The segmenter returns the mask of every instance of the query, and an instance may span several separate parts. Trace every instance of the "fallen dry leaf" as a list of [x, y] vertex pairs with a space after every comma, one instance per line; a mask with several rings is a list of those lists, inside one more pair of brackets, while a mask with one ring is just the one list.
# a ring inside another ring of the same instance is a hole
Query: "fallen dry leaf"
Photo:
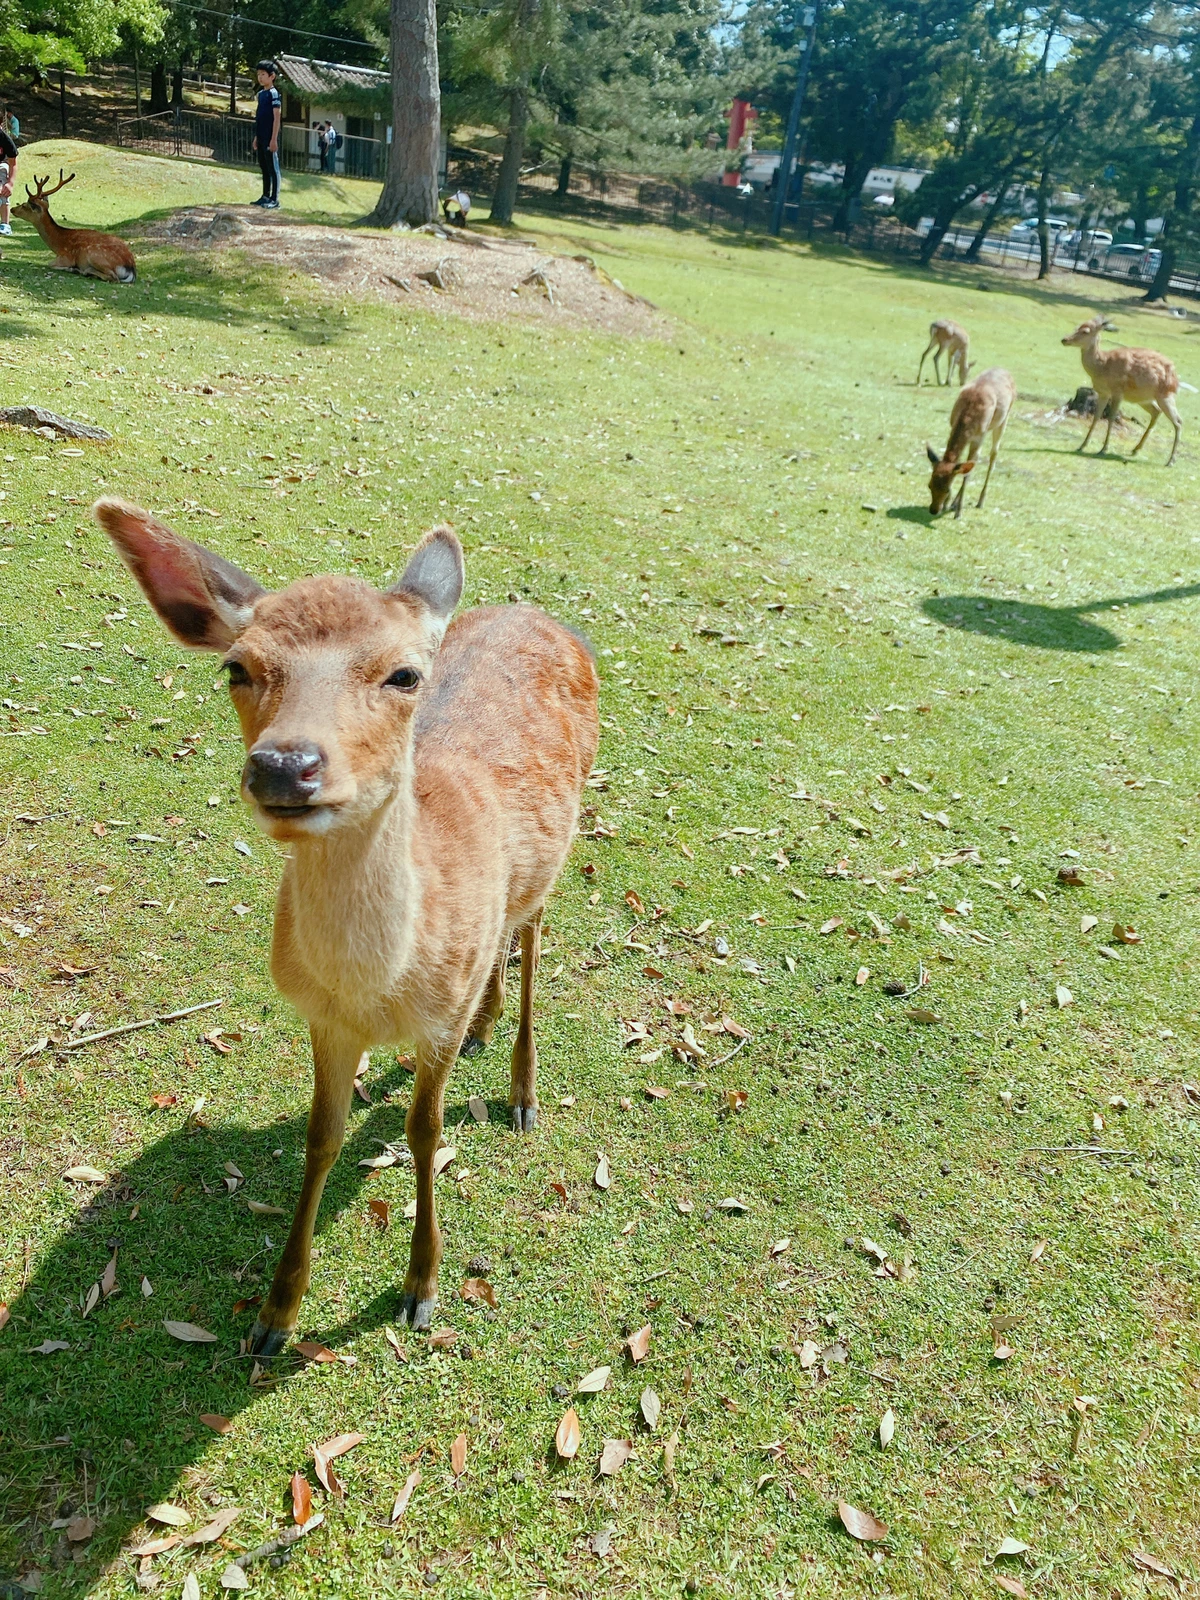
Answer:
[[799, 1362], [802, 1369], [807, 1370], [814, 1366], [820, 1354], [818, 1345], [810, 1339], [806, 1339], [799, 1348]]
[[292, 1476], [290, 1485], [291, 1491], [293, 1520], [296, 1525], [302, 1525], [307, 1522], [312, 1513], [312, 1488], [305, 1474], [297, 1470]]
[[166, 1331], [174, 1338], [183, 1342], [198, 1343], [206, 1343], [217, 1342], [217, 1336], [207, 1330], [189, 1322], [182, 1321], [164, 1320], [163, 1325]]
[[67, 1180], [96, 1184], [105, 1184], [108, 1180], [106, 1174], [95, 1167], [86, 1164], [71, 1167], [64, 1172], [63, 1177]]
[[861, 966], [857, 971], [855, 977], [855, 984], [859, 987], [865, 986], [870, 977], [870, 969], [865, 966]]
[[283, 1208], [248, 1198], [245, 1203], [252, 1214], [262, 1216], [284, 1216], [289, 1213]]
[[627, 1352], [632, 1363], [637, 1364], [644, 1360], [647, 1354], [651, 1338], [651, 1325], [647, 1324], [634, 1332], [627, 1341], [626, 1346]]
[[611, 1180], [609, 1165], [606, 1155], [600, 1154], [594, 1174], [594, 1185], [605, 1192], [610, 1188]]
[[250, 1580], [243, 1567], [239, 1566], [236, 1562], [232, 1562], [226, 1568], [219, 1579], [223, 1589], [231, 1591], [243, 1591], [250, 1589]]
[[1031, 1263], [1041, 1260], [1049, 1244], [1049, 1239], [1039, 1239], [1034, 1245], [1030, 1254], [1030, 1259]]
[[839, 917], [834, 917], [829, 919], [821, 925], [818, 931], [820, 935], [829, 935], [843, 925], [843, 919]]
[[232, 1420], [228, 1417], [220, 1414], [204, 1413], [199, 1415], [198, 1419], [201, 1424], [221, 1434], [227, 1434], [232, 1429]]
[[839, 1517], [846, 1531], [854, 1538], [861, 1541], [878, 1541], [887, 1537], [888, 1528], [869, 1512], [863, 1511], [844, 1501], [839, 1500], [837, 1509]]
[[878, 1431], [880, 1445], [881, 1449], [886, 1449], [893, 1440], [895, 1432], [895, 1419], [893, 1411], [889, 1407], [880, 1419]]
[[677, 1210], [684, 1215], [689, 1215], [693, 1213], [695, 1208], [693, 1202], [684, 1198], [679, 1198], [676, 1202]]
[[1123, 925], [1118, 923], [1114, 925], [1112, 936], [1115, 942], [1130, 945], [1136, 945], [1142, 943], [1142, 937], [1132, 925]]
[[562, 1418], [555, 1433], [555, 1447], [557, 1455], [564, 1460], [570, 1460], [577, 1454], [580, 1443], [580, 1432], [579, 1419], [575, 1408], [569, 1408]]
[[747, 1202], [735, 1197], [728, 1197], [718, 1202], [716, 1209], [737, 1214], [747, 1213], [749, 1209]]
[[466, 1279], [461, 1287], [460, 1294], [464, 1301], [485, 1303], [494, 1310], [497, 1306], [497, 1299], [494, 1287], [487, 1279], [480, 1277]]
[[439, 1149], [433, 1157], [433, 1174], [435, 1178], [456, 1159], [456, 1148], [447, 1146]]
[[585, 1394], [591, 1394], [600, 1392], [606, 1387], [612, 1368], [606, 1365], [593, 1370], [579, 1379], [576, 1388], [578, 1393]]
[[1154, 1557], [1142, 1552], [1133, 1552], [1131, 1558], [1135, 1566], [1140, 1570], [1178, 1582], [1178, 1580], [1172, 1570], [1159, 1561]]
[[483, 1124], [487, 1122], [489, 1115], [487, 1102], [481, 1096], [473, 1095], [468, 1098], [468, 1111], [476, 1123]]
[[1080, 933], [1085, 934], [1093, 930], [1098, 924], [1098, 918], [1094, 915], [1090, 915], [1081, 916]]
[[619, 1472], [633, 1453], [632, 1440], [605, 1440], [599, 1466], [600, 1475], [612, 1476]]
[[201, 1600], [201, 1591], [198, 1578], [194, 1572], [189, 1572], [185, 1579], [181, 1593], [181, 1600]]
[[388, 1202], [379, 1198], [372, 1198], [368, 1203], [368, 1210], [374, 1224], [382, 1231], [388, 1228], [390, 1220], [390, 1206]]
[[295, 1351], [306, 1361], [325, 1364], [334, 1363], [338, 1360], [337, 1354], [320, 1342], [314, 1341], [300, 1341], [294, 1347]]
[[1054, 1004], [1057, 1009], [1064, 1009], [1074, 1004], [1074, 998], [1070, 989], [1063, 985], [1057, 985], [1055, 989]]
[[1031, 1548], [1028, 1544], [1012, 1536], [1007, 1536], [1002, 1541], [995, 1553], [995, 1558], [1014, 1557], [1026, 1553]]
[[407, 1363], [408, 1355], [401, 1343], [399, 1336], [391, 1326], [386, 1326], [384, 1330], [386, 1340], [399, 1361]]
[[330, 1463], [362, 1442], [365, 1436], [359, 1433], [339, 1434], [321, 1445], [313, 1447], [314, 1464], [318, 1479], [328, 1492], [340, 1498], [344, 1492], [340, 1481], [331, 1469]]
[[182, 1545], [191, 1546], [212, 1543], [221, 1537], [240, 1514], [240, 1507], [227, 1507], [216, 1513], [209, 1523], [192, 1533], [185, 1536], [181, 1541]]
[[394, 1524], [402, 1517], [407, 1508], [413, 1493], [421, 1481], [422, 1476], [419, 1469], [414, 1469], [410, 1474], [397, 1494], [391, 1511], [390, 1522]]
[[460, 1433], [453, 1441], [450, 1452], [450, 1456], [452, 1471], [456, 1478], [462, 1475], [465, 1468], [468, 1449], [468, 1440], [465, 1433]]
[[786, 1237], [776, 1241], [771, 1245], [769, 1253], [772, 1258], [777, 1258], [786, 1252], [790, 1247], [790, 1238]]
[[941, 1022], [941, 1017], [929, 1009], [921, 1007], [907, 1009], [906, 1014], [908, 1020], [921, 1025], [935, 1025]]
[[451, 1348], [459, 1339], [458, 1330], [448, 1327], [436, 1329], [429, 1337], [429, 1348], [440, 1349]]
[[82, 1543], [91, 1539], [95, 1533], [97, 1525], [95, 1519], [89, 1516], [78, 1516], [69, 1520], [65, 1528], [67, 1539], [73, 1543]]
[[651, 1388], [647, 1387], [641, 1394], [639, 1402], [639, 1408], [646, 1427], [651, 1433], [656, 1429], [661, 1411], [661, 1402], [656, 1392]]
[[153, 1505], [147, 1509], [145, 1515], [148, 1520], [169, 1526], [178, 1527], [186, 1526], [192, 1519], [190, 1514], [183, 1508], [168, 1502]]
[[1019, 1600], [1026, 1600], [1027, 1591], [1023, 1583], [1017, 1578], [1001, 1574], [993, 1574], [993, 1579], [997, 1586], [1007, 1593], [1014, 1596]]

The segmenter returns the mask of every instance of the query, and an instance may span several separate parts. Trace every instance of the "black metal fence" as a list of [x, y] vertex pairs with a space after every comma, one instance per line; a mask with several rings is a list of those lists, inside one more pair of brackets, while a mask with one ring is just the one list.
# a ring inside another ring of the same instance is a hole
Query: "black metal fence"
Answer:
[[[157, 154], [213, 160], [234, 165], [255, 166], [258, 160], [252, 148], [255, 124], [251, 118], [191, 110], [182, 106], [163, 113], [117, 120], [117, 146]], [[382, 181], [386, 173], [387, 146], [384, 141], [344, 135], [333, 160], [336, 175]], [[315, 132], [300, 124], [283, 123], [280, 132], [280, 166], [286, 170], [306, 172], [323, 171], [321, 154]]]

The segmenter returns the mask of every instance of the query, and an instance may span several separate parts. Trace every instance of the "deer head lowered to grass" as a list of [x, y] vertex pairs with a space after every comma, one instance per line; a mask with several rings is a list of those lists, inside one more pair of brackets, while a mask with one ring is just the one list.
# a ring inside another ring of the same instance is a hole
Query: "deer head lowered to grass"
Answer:
[[53, 268], [72, 271], [119, 283], [133, 283], [136, 278], [136, 262], [130, 247], [116, 235], [89, 229], [61, 227], [50, 215], [49, 198], [75, 179], [76, 173], [65, 178], [60, 168], [59, 182], [51, 189], [46, 188], [51, 176], [35, 180], [35, 193], [26, 186], [27, 201], [12, 208], [12, 214], [30, 222], [54, 254]]
[[465, 581], [461, 545], [448, 527], [426, 534], [394, 587], [381, 593], [355, 577], [315, 576], [270, 593], [239, 568], [175, 533], [140, 508], [106, 498], [94, 512], [169, 631], [186, 646], [222, 653], [247, 750], [241, 789], [266, 834], [290, 846], [277, 899], [271, 965], [276, 984], [310, 1023], [315, 1077], [303, 1183], [289, 1237], [250, 1338], [256, 1354], [276, 1354], [294, 1329], [309, 1277], [312, 1231], [325, 1180], [341, 1147], [358, 1064], [369, 1049], [403, 1039], [415, 1041], [417, 1066], [405, 1132], [416, 1170], [417, 1212], [399, 1318], [427, 1328], [436, 1299], [441, 1242], [434, 1209], [434, 1157], [441, 1138], [445, 1084], [458, 1054], [486, 1045], [502, 1009], [510, 936], [520, 932], [521, 1012], [512, 1056], [510, 1102], [514, 1129], [530, 1132], [538, 1113], [532, 1002], [542, 910], [572, 844], [581, 792], [598, 743], [598, 680], [590, 650], [574, 633], [530, 605], [476, 608], [449, 624]]
[[941, 458], [930, 444], [925, 447], [932, 469], [930, 481], [931, 515], [937, 517], [945, 508], [957, 478], [960, 490], [954, 502], [956, 518], [961, 515], [967, 475], [974, 469], [978, 453], [985, 436], [990, 435], [990, 452], [987, 472], [977, 506], [982, 508], [1003, 434], [1016, 398], [1016, 386], [1010, 374], [1002, 368], [989, 368], [960, 390], [952, 407], [950, 436]]

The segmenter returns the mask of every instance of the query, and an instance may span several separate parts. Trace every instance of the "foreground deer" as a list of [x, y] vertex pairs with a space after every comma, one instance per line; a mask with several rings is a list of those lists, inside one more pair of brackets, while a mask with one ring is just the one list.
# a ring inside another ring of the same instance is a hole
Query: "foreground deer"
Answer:
[[930, 481], [931, 515], [938, 516], [945, 507], [956, 477], [962, 478], [955, 504], [955, 517], [961, 516], [966, 477], [974, 468], [979, 450], [985, 436], [990, 435], [990, 457], [983, 487], [976, 507], [982, 507], [999, 447], [1016, 395], [1016, 386], [1010, 374], [1002, 368], [989, 368], [960, 390], [952, 409], [950, 437], [941, 458], [927, 443], [927, 454], [933, 469]]
[[427, 1328], [436, 1299], [441, 1240], [435, 1214], [433, 1160], [441, 1138], [445, 1083], [459, 1052], [489, 1040], [504, 1003], [504, 978], [511, 933], [520, 932], [520, 1017], [512, 1056], [510, 1101], [514, 1129], [529, 1132], [538, 1114], [532, 1004], [543, 907], [571, 846], [581, 790], [598, 742], [598, 680], [587, 645], [569, 630], [529, 605], [475, 608], [446, 628], [464, 585], [462, 550], [450, 528], [436, 528], [422, 539], [396, 586], [382, 593], [353, 577], [305, 578], [271, 593], [228, 561], [181, 537], [137, 507], [106, 498], [94, 511], [167, 629], [186, 646], [222, 653], [247, 750], [241, 788], [265, 833], [289, 846], [276, 906], [271, 970], [278, 986], [310, 1023], [315, 1075], [303, 1184], [287, 1243], [249, 1340], [256, 1354], [274, 1355], [294, 1329], [309, 1276], [313, 1227], [324, 1183], [341, 1147], [357, 1068], [369, 1049], [405, 1038], [416, 1043], [416, 1071], [405, 1135], [416, 1167], [417, 1213], [400, 1316], [417, 1328]]
[[48, 202], [50, 197], [74, 180], [76, 173], [64, 178], [61, 168], [59, 182], [51, 189], [46, 188], [51, 176], [35, 180], [36, 193], [26, 188], [27, 201], [13, 208], [12, 214], [31, 223], [54, 254], [53, 268], [72, 271], [114, 282], [131, 283], [136, 280], [136, 265], [134, 256], [128, 245], [116, 235], [88, 229], [61, 227], [50, 215]]
[[1083, 365], [1096, 392], [1097, 402], [1090, 426], [1078, 450], [1084, 450], [1106, 406], [1109, 414], [1101, 455], [1107, 452], [1112, 427], [1122, 402], [1127, 399], [1147, 411], [1150, 419], [1132, 454], [1139, 452], [1162, 412], [1166, 413], [1174, 428], [1174, 440], [1166, 465], [1173, 464], [1183, 426], [1173, 399], [1181, 387], [1196, 392], [1190, 384], [1181, 384], [1172, 361], [1156, 352], [1140, 348], [1120, 348], [1101, 353], [1098, 345], [1101, 331], [1115, 331], [1115, 325], [1097, 313], [1060, 342], [1065, 346], [1079, 347]]
[[947, 386], [952, 382], [955, 363], [958, 364], [960, 385], [965, 383], [970, 369], [969, 354], [969, 337], [965, 329], [951, 319], [939, 319], [930, 324], [930, 341], [921, 357], [916, 384], [920, 384], [924, 360], [932, 352], [937, 384], [942, 384], [939, 362], [942, 355], [947, 354], [947, 374], [945, 382]]

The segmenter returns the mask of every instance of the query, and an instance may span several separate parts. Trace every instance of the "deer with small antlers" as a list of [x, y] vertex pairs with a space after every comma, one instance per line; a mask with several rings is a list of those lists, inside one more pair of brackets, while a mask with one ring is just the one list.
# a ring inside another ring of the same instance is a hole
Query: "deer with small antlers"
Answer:
[[932, 351], [937, 384], [942, 384], [939, 362], [944, 353], [947, 357], [947, 371], [945, 385], [949, 386], [953, 379], [954, 367], [958, 364], [960, 385], [965, 383], [970, 370], [969, 351], [969, 336], [963, 327], [950, 319], [939, 319], [930, 324], [930, 341], [921, 357], [916, 384], [920, 385], [924, 361]]
[[1174, 428], [1174, 440], [1166, 465], [1173, 464], [1181, 435], [1182, 424], [1175, 403], [1175, 396], [1182, 387], [1196, 393], [1192, 385], [1181, 383], [1171, 359], [1145, 348], [1124, 347], [1101, 352], [1098, 345], [1102, 331], [1115, 331], [1116, 325], [1098, 314], [1079, 325], [1075, 331], [1061, 341], [1064, 346], [1080, 348], [1082, 362], [1098, 398], [1092, 420], [1078, 451], [1083, 452], [1102, 413], [1108, 411], [1107, 427], [1100, 454], [1106, 454], [1113, 424], [1124, 399], [1146, 410], [1150, 419], [1131, 455], [1138, 454], [1161, 414], [1166, 413]]
[[72, 271], [109, 281], [128, 284], [136, 280], [136, 261], [128, 245], [116, 235], [89, 229], [61, 227], [50, 215], [48, 199], [74, 180], [76, 173], [65, 178], [60, 168], [59, 183], [47, 190], [51, 175], [35, 180], [36, 190], [32, 192], [26, 187], [27, 200], [12, 209], [12, 214], [30, 222], [54, 254], [52, 268]]
[[1002, 368], [989, 368], [960, 390], [952, 409], [950, 437], [942, 457], [927, 443], [927, 454], [933, 470], [930, 478], [931, 515], [937, 517], [944, 510], [956, 478], [961, 479], [954, 507], [956, 519], [961, 516], [967, 476], [974, 469], [979, 451], [985, 436], [990, 436], [990, 453], [987, 471], [977, 507], [983, 506], [991, 474], [1016, 395], [1016, 386], [1010, 374]]
[[511, 1066], [510, 1107], [514, 1130], [530, 1132], [538, 1114], [532, 1002], [543, 908], [571, 847], [581, 795], [598, 743], [598, 679], [590, 649], [579, 636], [530, 605], [477, 607], [450, 623], [465, 581], [461, 545], [449, 527], [434, 528], [417, 546], [397, 584], [382, 593], [356, 577], [313, 576], [270, 593], [237, 567], [121, 500], [103, 499], [94, 512], [168, 631], [184, 645], [221, 654], [247, 751], [241, 790], [265, 833], [289, 847], [277, 899], [271, 964], [274, 981], [310, 1024], [315, 1079], [303, 1181], [290, 1233], [249, 1340], [255, 1354], [275, 1355], [295, 1328], [309, 1277], [313, 1227], [326, 1178], [342, 1146], [356, 1075], [369, 1049], [404, 1039], [416, 1042], [416, 1069], [405, 1133], [416, 1173], [416, 1219], [399, 1316], [415, 1328], [428, 1328], [436, 1300], [441, 1241], [434, 1206], [435, 1155], [441, 1139], [445, 1085], [457, 1057], [487, 1043], [502, 1010], [511, 936], [520, 938], [520, 1008]]

